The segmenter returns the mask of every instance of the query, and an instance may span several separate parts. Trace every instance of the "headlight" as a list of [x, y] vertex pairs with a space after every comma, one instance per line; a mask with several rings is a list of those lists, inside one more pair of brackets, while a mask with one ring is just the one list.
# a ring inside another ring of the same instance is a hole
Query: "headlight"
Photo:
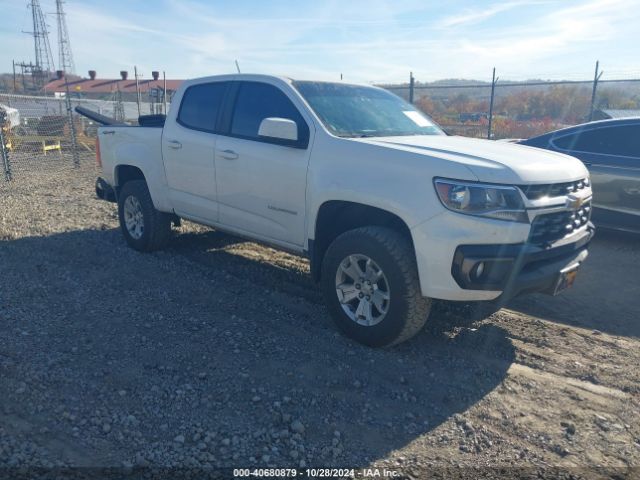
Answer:
[[434, 182], [437, 193], [443, 205], [448, 209], [459, 213], [486, 217], [503, 220], [522, 222], [528, 222], [528, 218], [520, 192], [515, 187], [484, 184], [444, 179], [436, 179]]

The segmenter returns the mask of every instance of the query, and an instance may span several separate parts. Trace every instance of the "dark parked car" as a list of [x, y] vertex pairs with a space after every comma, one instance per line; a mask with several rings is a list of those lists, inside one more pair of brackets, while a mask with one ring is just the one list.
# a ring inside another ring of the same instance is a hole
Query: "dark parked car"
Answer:
[[586, 165], [590, 172], [593, 191], [593, 222], [599, 226], [640, 233], [640, 117], [592, 122], [556, 131], [522, 141], [518, 143], [564, 153], [579, 158]]

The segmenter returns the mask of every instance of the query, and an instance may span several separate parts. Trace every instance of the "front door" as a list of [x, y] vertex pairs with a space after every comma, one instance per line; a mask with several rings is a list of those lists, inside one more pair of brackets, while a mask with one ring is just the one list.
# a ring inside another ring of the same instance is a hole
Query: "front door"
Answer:
[[[220, 218], [220, 223], [254, 236], [302, 247], [304, 239], [306, 180], [310, 151], [309, 146], [309, 127], [289, 97], [275, 85], [257, 82], [240, 82], [238, 88], [228, 132], [217, 139], [215, 160]], [[286, 145], [258, 135], [259, 127], [263, 119], [272, 117], [294, 119], [298, 128], [298, 141], [296, 145]]]

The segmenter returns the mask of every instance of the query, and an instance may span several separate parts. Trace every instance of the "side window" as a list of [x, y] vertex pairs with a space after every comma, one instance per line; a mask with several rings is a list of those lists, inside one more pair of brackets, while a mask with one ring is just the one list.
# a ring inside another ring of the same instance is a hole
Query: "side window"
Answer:
[[552, 142], [556, 147], [566, 150], [573, 150], [575, 146], [576, 141], [580, 134], [567, 135], [559, 137], [553, 139]]
[[640, 158], [640, 125], [627, 125], [623, 126], [602, 128], [584, 131], [571, 135], [554, 139], [554, 144], [562, 149], [592, 153], [624, 156]]
[[215, 132], [216, 120], [221, 107], [225, 91], [229, 82], [215, 82], [217, 83], [201, 84], [192, 86], [187, 89], [183, 97], [177, 119], [178, 123], [188, 128], [209, 132]]
[[[242, 82], [236, 99], [231, 126], [231, 135], [268, 142], [270, 140], [258, 136], [259, 126], [264, 118], [275, 117], [290, 119], [296, 122], [298, 129], [298, 140], [297, 145], [306, 147], [309, 136], [309, 130], [307, 124], [289, 98], [277, 87], [268, 84], [255, 82]], [[274, 143], [283, 143], [277, 141]]]

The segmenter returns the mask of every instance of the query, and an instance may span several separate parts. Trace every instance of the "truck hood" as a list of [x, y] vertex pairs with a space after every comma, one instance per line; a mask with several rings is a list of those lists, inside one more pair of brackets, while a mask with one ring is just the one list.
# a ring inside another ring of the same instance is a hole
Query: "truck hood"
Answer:
[[479, 181], [509, 184], [559, 183], [582, 179], [588, 176], [588, 171], [582, 162], [571, 156], [523, 145], [453, 136], [422, 136], [377, 137], [353, 139], [356, 141], [396, 150], [400, 150], [454, 162], [468, 168]]

